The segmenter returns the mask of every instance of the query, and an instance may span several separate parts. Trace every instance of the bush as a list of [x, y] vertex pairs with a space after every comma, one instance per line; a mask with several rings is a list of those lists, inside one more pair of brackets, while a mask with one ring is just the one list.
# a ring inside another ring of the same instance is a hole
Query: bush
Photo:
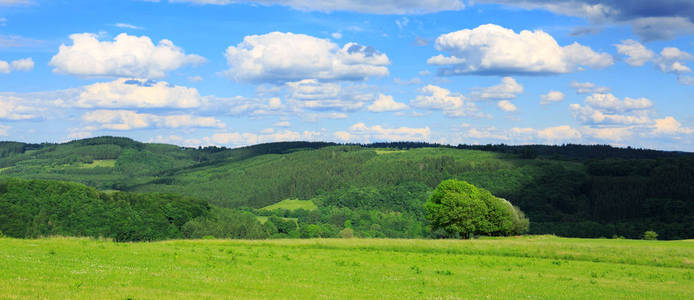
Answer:
[[343, 230], [339, 232], [339, 236], [342, 238], [353, 238], [354, 236], [354, 230], [351, 228], [344, 228]]
[[658, 234], [654, 231], [646, 231], [643, 236], [643, 239], [646, 240], [657, 240]]

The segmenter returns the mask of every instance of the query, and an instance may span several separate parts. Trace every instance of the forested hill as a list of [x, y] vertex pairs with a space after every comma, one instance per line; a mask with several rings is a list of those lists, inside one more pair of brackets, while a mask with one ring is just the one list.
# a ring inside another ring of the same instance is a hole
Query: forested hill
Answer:
[[461, 145], [455, 147], [422, 143], [385, 143], [366, 145], [340, 145], [329, 143], [292, 142], [265, 144], [233, 149], [211, 147], [194, 149], [170, 145], [140, 143], [126, 138], [100, 137], [61, 144], [30, 144], [11, 142], [0, 142], [0, 177], [76, 181], [101, 190], [117, 190], [137, 192], [164, 192], [196, 197], [222, 207], [256, 209], [290, 198], [312, 200], [323, 209], [331, 208], [402, 213], [421, 221], [421, 206], [430, 191], [443, 180], [453, 178], [468, 181], [518, 205], [530, 217], [532, 233], [553, 233], [567, 236], [600, 237], [622, 236], [637, 237], [647, 230], [655, 230], [664, 238], [694, 238], [694, 155], [689, 153], [578, 145], [551, 146]]

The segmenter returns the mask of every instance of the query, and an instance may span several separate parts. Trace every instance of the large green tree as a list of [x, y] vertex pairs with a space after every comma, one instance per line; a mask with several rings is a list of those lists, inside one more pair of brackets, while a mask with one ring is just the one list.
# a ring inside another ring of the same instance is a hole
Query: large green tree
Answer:
[[444, 230], [448, 236], [457, 236], [468, 239], [471, 235], [504, 235], [517, 234], [527, 231], [527, 221], [519, 210], [513, 207], [508, 201], [495, 197], [488, 191], [463, 181], [453, 180], [445, 180], [437, 186], [425, 205], [426, 213], [434, 232]]

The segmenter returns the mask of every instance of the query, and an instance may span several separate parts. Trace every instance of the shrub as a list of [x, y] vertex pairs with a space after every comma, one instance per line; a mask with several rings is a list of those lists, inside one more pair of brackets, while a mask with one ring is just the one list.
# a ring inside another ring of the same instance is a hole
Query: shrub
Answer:
[[339, 236], [342, 238], [353, 238], [354, 236], [354, 230], [351, 228], [344, 228], [343, 230], [339, 232]]
[[649, 231], [651, 230], [644, 232], [643, 239], [646, 240], [657, 240], [658, 234], [654, 231]]

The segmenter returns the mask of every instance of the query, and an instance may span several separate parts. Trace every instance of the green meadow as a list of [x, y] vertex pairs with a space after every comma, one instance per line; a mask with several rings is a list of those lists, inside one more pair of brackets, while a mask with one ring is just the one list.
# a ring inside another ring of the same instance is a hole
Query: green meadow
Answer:
[[290, 210], [294, 210], [303, 209], [309, 211], [313, 211], [319, 208], [310, 200], [289, 199], [285, 199], [277, 203], [261, 208], [263, 210], [275, 210], [279, 209]]
[[82, 238], [52, 238], [28, 240], [0, 238], [0, 299], [31, 298], [76, 299], [185, 299], [196, 298], [277, 299], [599, 299], [690, 299], [694, 292], [694, 241], [658, 241], [560, 238], [552, 236], [519, 237], [466, 240], [317, 239], [287, 240], [179, 240], [145, 243], [124, 243]]

